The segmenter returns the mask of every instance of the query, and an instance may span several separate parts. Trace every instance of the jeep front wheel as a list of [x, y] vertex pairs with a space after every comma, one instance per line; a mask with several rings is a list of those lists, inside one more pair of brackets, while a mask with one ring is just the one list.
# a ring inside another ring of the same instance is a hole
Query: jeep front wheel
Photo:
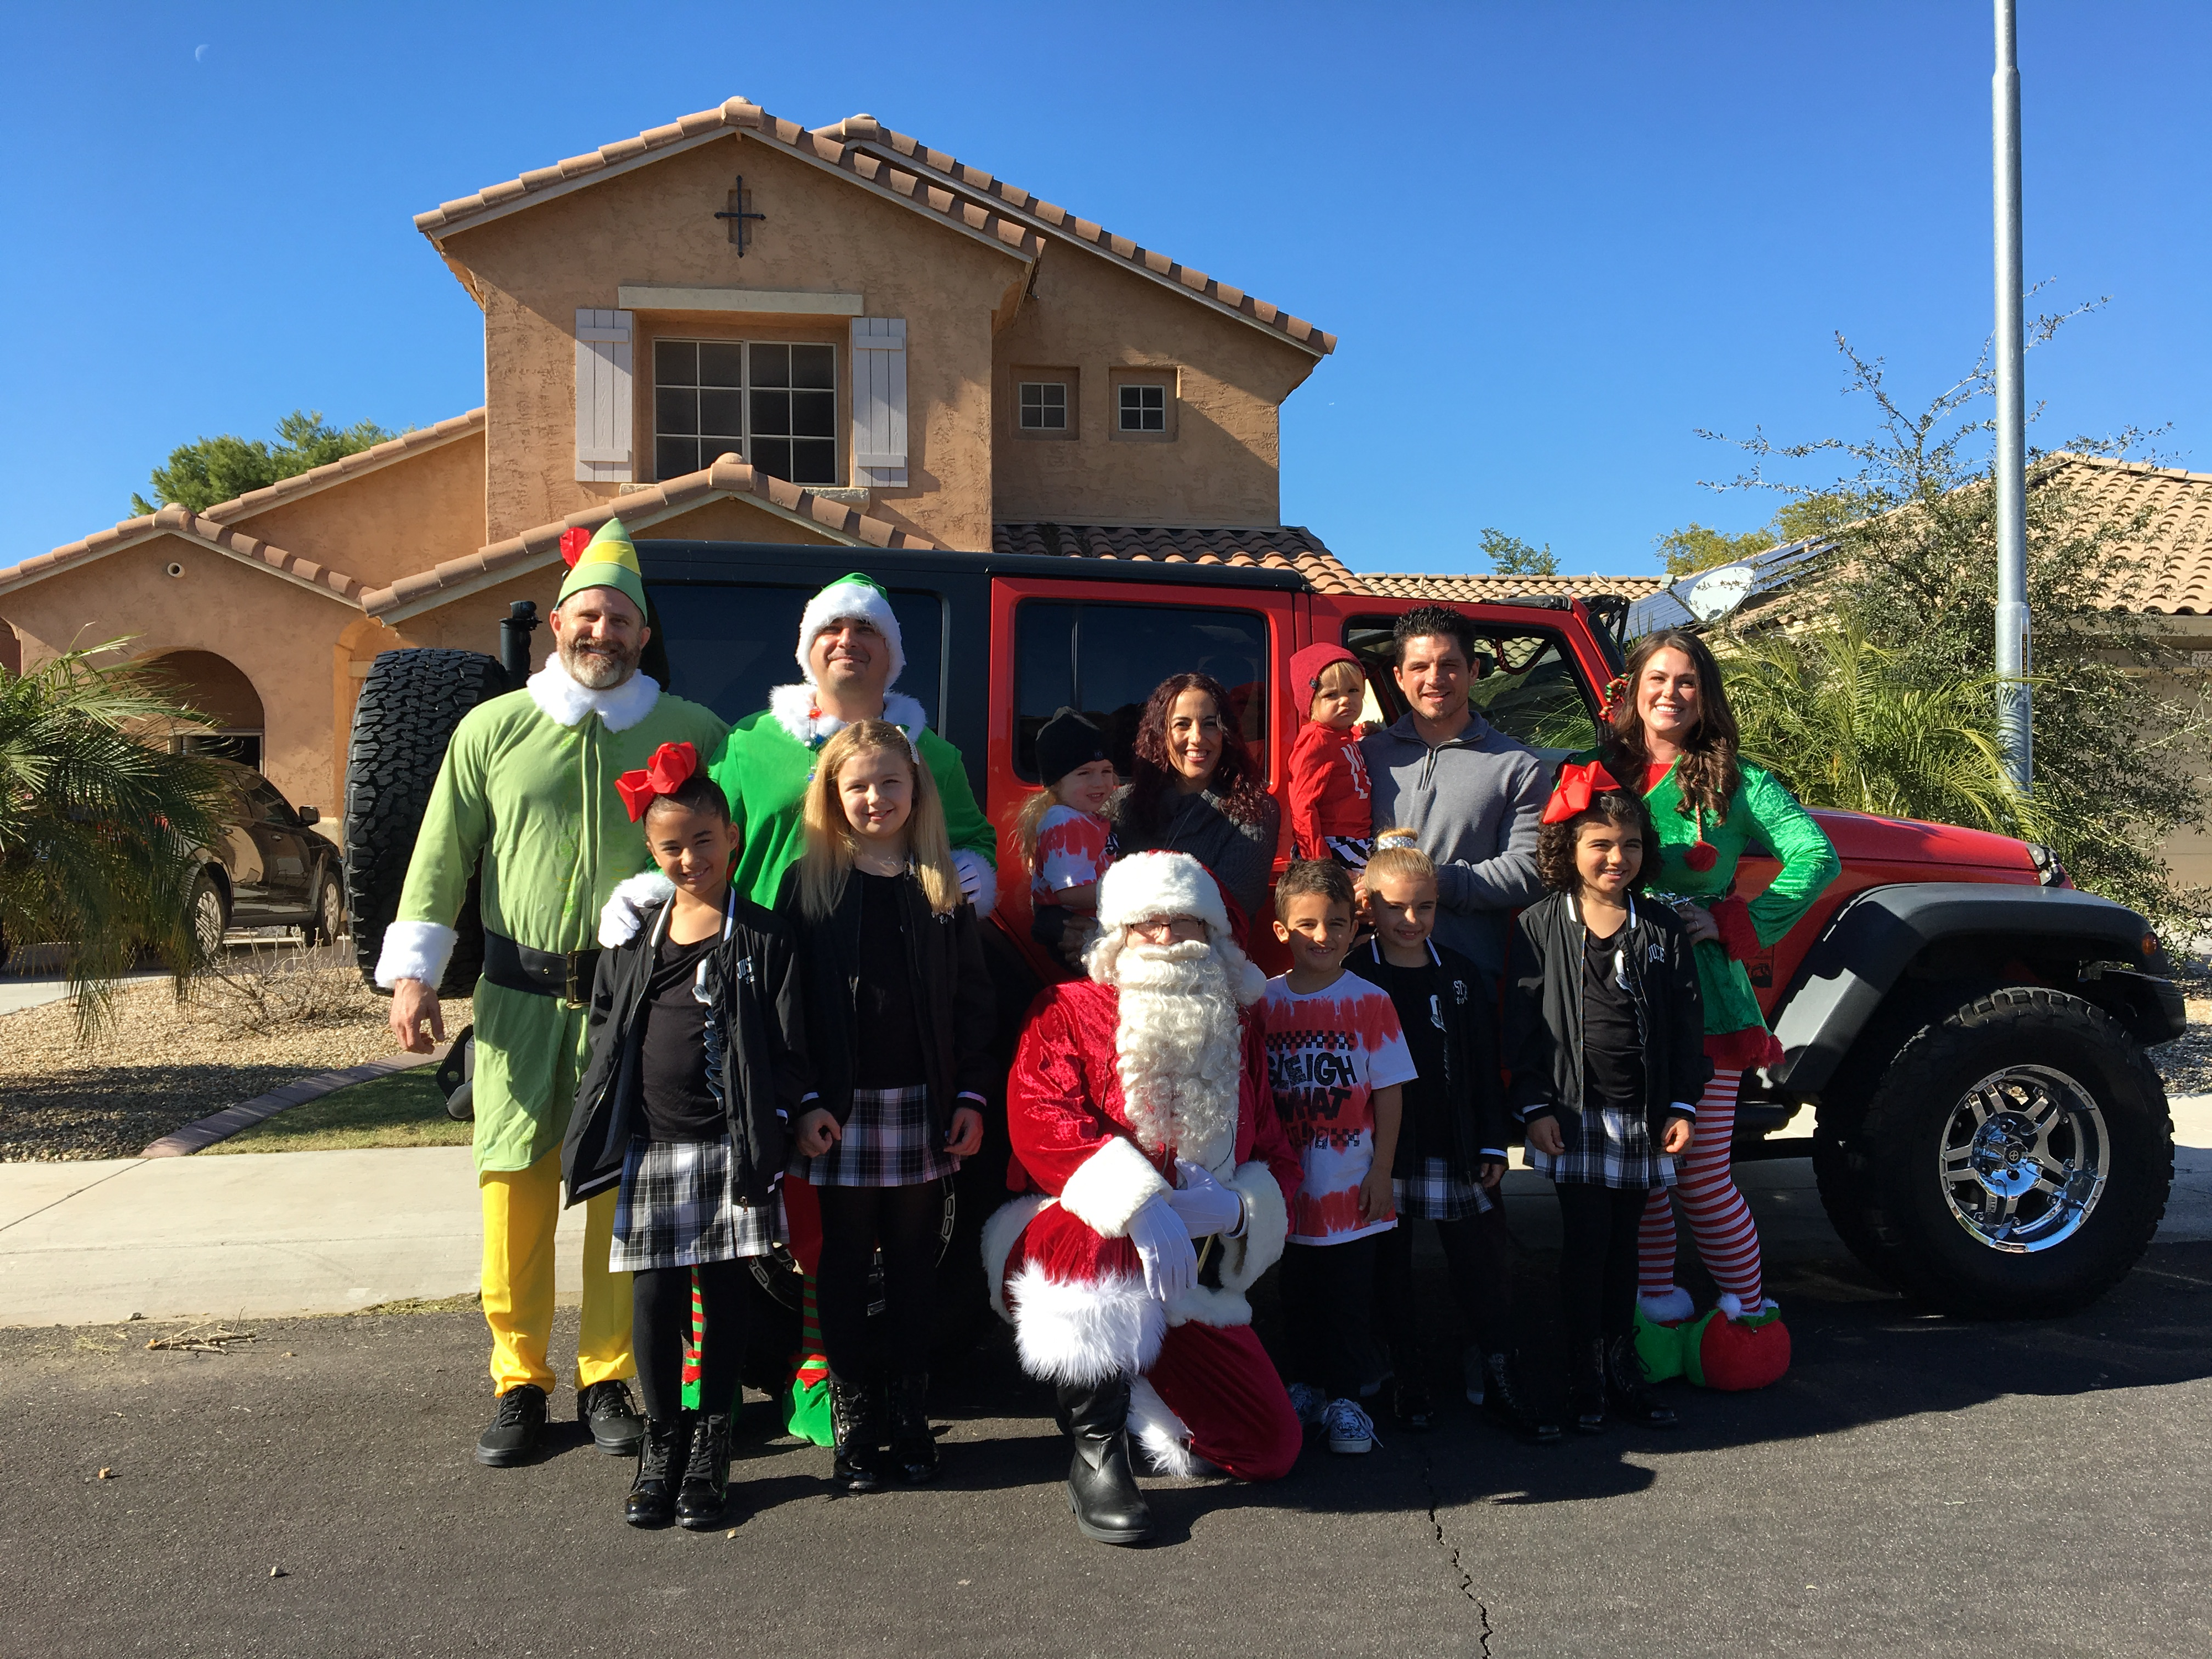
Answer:
[[2111, 1017], [2080, 998], [2039, 988], [2006, 988], [1919, 1029], [1891, 1060], [1849, 1142], [1854, 1176], [1827, 1195], [1851, 1212], [1836, 1217], [1839, 1231], [1875, 1268], [1910, 1296], [1944, 1312], [1984, 1317], [2048, 1317], [2079, 1310], [2125, 1276], [2149, 1243], [2162, 1216], [2172, 1179], [2172, 1139], [2164, 1088], [2147, 1057]]

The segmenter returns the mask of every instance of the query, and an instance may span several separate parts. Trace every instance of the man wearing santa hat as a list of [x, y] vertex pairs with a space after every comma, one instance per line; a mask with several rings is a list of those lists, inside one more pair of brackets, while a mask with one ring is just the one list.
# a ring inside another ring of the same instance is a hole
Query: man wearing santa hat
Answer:
[[1030, 1188], [987, 1223], [982, 1246], [994, 1305], [1013, 1325], [1024, 1368], [1058, 1386], [1059, 1418], [1075, 1444], [1066, 1491], [1079, 1530], [1099, 1542], [1134, 1545], [1150, 1535], [1152, 1522], [1129, 1465], [1128, 1432], [1133, 1431], [1158, 1471], [1185, 1475], [1211, 1468], [1248, 1480], [1279, 1478], [1296, 1460], [1303, 1433], [1279, 1376], [1253, 1331], [1246, 1291], [1281, 1255], [1300, 1168], [1272, 1107], [1263, 1035], [1247, 1011], [1263, 994], [1265, 979], [1237, 946], [1218, 884], [1188, 854], [1136, 854], [1113, 865], [1098, 886], [1099, 937], [1085, 957], [1089, 978], [1048, 988], [1033, 1008], [1009, 1079], [1010, 1181]]

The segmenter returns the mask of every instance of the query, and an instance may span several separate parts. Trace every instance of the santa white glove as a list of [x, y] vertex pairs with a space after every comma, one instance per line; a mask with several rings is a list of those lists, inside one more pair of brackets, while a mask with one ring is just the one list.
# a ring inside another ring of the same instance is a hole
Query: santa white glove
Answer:
[[953, 864], [960, 883], [963, 896], [974, 906], [979, 917], [988, 915], [994, 908], [997, 899], [997, 884], [994, 867], [988, 860], [973, 850], [958, 848], [952, 854]]
[[1141, 1206], [1127, 1223], [1127, 1234], [1136, 1249], [1142, 1265], [1148, 1293], [1161, 1301], [1171, 1301], [1196, 1287], [1197, 1261], [1190, 1234], [1164, 1197], [1156, 1195]]
[[598, 935], [601, 946], [610, 949], [619, 947], [635, 935], [641, 925], [644, 908], [672, 900], [675, 889], [667, 878], [655, 871], [631, 878], [617, 884], [602, 910]]
[[1220, 1185], [1206, 1169], [1180, 1158], [1175, 1162], [1179, 1185], [1164, 1197], [1193, 1239], [1235, 1231], [1242, 1219], [1242, 1200], [1236, 1193]]

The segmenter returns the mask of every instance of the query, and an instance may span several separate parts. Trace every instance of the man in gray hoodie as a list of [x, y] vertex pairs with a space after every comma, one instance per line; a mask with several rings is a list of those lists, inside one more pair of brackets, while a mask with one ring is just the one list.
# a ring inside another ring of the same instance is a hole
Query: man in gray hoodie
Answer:
[[1540, 817], [1548, 793], [1547, 770], [1532, 750], [1495, 728], [1468, 706], [1475, 631], [1464, 615], [1441, 605], [1425, 605], [1406, 612], [1395, 625], [1395, 678], [1410, 710], [1393, 725], [1363, 739], [1361, 746], [1373, 791], [1374, 828], [1410, 828], [1438, 870], [1437, 941], [1468, 956], [1493, 981], [1503, 971], [1509, 915], [1542, 896], [1534, 860]]

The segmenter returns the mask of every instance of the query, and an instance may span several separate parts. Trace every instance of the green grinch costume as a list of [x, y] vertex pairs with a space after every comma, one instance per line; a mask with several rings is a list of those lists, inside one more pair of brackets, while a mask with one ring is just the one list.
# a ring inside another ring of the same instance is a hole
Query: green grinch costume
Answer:
[[[641, 673], [604, 690], [578, 684], [556, 655], [520, 690], [478, 706], [456, 728], [438, 775], [376, 972], [380, 986], [411, 978], [435, 987], [453, 949], [455, 921], [471, 877], [479, 875], [487, 963], [475, 990], [474, 1152], [484, 1213], [483, 1305], [495, 1340], [491, 1373], [501, 1394], [526, 1382], [550, 1391], [554, 1377], [546, 1357], [553, 1311], [553, 1233], [558, 1212], [559, 1151], [586, 1053], [585, 1023], [601, 908], [617, 883], [651, 865], [646, 847], [612, 785], [620, 773], [644, 767], [662, 743], [691, 743], [703, 754], [718, 750], [727, 730], [710, 710], [670, 696]], [[628, 1277], [607, 1273], [613, 1193], [587, 1205], [578, 1389], [632, 1375]], [[580, 551], [561, 591], [561, 603], [589, 588], [611, 588], [646, 611], [636, 552], [619, 520], [612, 520]]]

